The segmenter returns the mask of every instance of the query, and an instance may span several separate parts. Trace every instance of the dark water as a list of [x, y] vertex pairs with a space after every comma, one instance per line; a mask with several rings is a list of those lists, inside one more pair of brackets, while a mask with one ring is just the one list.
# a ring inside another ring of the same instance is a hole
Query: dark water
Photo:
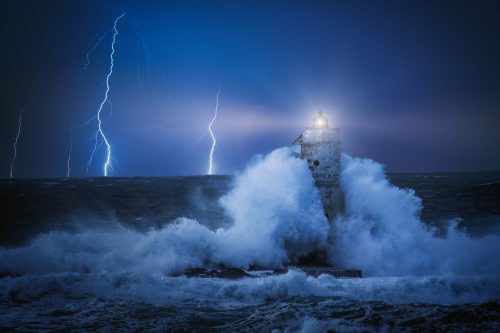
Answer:
[[196, 176], [192, 177], [132, 178], [41, 179], [19, 180], [12, 182], [4, 179], [0, 184], [0, 245], [17, 245], [49, 230], [63, 230], [76, 231], [82, 226], [102, 225], [119, 223], [132, 228], [143, 230], [164, 225], [181, 216], [192, 218], [213, 228], [227, 226], [229, 222], [217, 200], [231, 189], [232, 176]]
[[399, 187], [415, 189], [417, 196], [423, 200], [422, 221], [434, 225], [438, 225], [451, 218], [460, 218], [460, 226], [475, 236], [494, 232], [498, 233], [500, 226], [500, 172], [483, 172], [481, 173], [442, 173], [420, 174], [389, 174], [390, 181]]
[[[213, 230], [230, 226], [232, 222], [218, 200], [232, 189], [234, 178], [227, 176], [208, 177], [154, 178], [121, 178], [4, 180], [0, 182], [0, 265], [0, 331], [200, 331], [273, 331], [457, 331], [500, 332], [500, 283], [497, 275], [479, 274], [472, 276], [371, 276], [361, 279], [335, 279], [329, 276], [309, 277], [298, 269], [275, 276], [253, 271], [254, 277], [227, 279], [172, 276], [151, 270], [150, 266], [169, 259], [169, 248], [163, 248], [162, 242], [172, 244], [178, 241], [161, 228], [181, 216], [193, 219]], [[389, 174], [390, 181], [399, 187], [412, 188], [423, 201], [422, 223], [444, 229], [450, 218], [458, 221], [458, 228], [476, 239], [500, 234], [500, 173], [464, 173], [460, 174]], [[119, 255], [138, 243], [141, 252], [137, 259]], [[184, 255], [191, 260], [199, 255], [183, 243]], [[202, 240], [189, 238], [186, 242], [199, 244]], [[38, 258], [37, 251], [48, 251]], [[119, 252], [107, 248], [122, 247]]]

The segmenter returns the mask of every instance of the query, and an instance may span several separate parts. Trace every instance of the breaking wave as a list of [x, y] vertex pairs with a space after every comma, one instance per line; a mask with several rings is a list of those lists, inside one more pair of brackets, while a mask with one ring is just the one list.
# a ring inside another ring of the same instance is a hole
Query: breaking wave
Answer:
[[[233, 222], [230, 228], [212, 230], [194, 220], [182, 217], [160, 229], [142, 233], [118, 226], [111, 230], [92, 229], [74, 233], [56, 231], [39, 236], [27, 245], [15, 248], [0, 248], [0, 271], [24, 275], [16, 278], [0, 279], [0, 294], [25, 293], [28, 297], [50, 293], [89, 293], [162, 302], [201, 299], [248, 303], [262, 302], [270, 298], [301, 296], [339, 296], [362, 300], [380, 300], [391, 303], [418, 302], [454, 303], [481, 302], [500, 297], [500, 286], [498, 281], [500, 240], [496, 235], [475, 239], [456, 229], [451, 220], [446, 237], [437, 237], [434, 231], [419, 220], [421, 201], [412, 190], [398, 188], [390, 184], [381, 165], [371, 160], [353, 158], [343, 154], [342, 186], [346, 207], [345, 214], [337, 218], [332, 231], [322, 211], [320, 197], [306, 163], [294, 156], [292, 148], [283, 148], [255, 159], [247, 169], [236, 178], [233, 190], [221, 199], [221, 203]], [[302, 271], [292, 271], [283, 275], [226, 281], [210, 278], [168, 277], [172, 273], [182, 273], [187, 269], [215, 264], [246, 269], [252, 266], [280, 268], [316, 251], [328, 251], [331, 262], [350, 268], [359, 268], [372, 278], [341, 280], [325, 275], [315, 278], [306, 276]]]
[[38, 237], [27, 246], [0, 250], [0, 271], [19, 273], [82, 272], [155, 272], [170, 273], [181, 272], [188, 268], [199, 267], [210, 264], [221, 264], [232, 267], [247, 268], [252, 265], [271, 267], [279, 267], [327, 246], [329, 225], [322, 211], [321, 201], [311, 175], [305, 163], [292, 155], [291, 148], [277, 149], [265, 157], [258, 157], [237, 179], [233, 190], [221, 199], [221, 203], [233, 221], [231, 228], [213, 231], [192, 219], [180, 218], [159, 230], [152, 230], [144, 234], [120, 227], [115, 230], [88, 230], [75, 234], [64, 232], [53, 232]]
[[456, 228], [458, 221], [450, 220], [444, 237], [437, 237], [437, 231], [420, 220], [422, 202], [411, 189], [399, 189], [388, 182], [383, 166], [373, 160], [356, 158], [343, 154], [342, 159], [343, 168], [341, 182], [341, 186], [345, 196], [345, 215], [335, 221], [335, 238], [332, 256], [343, 264], [362, 268], [365, 274], [373, 276], [402, 275], [437, 275], [450, 274], [465, 275], [500, 274], [500, 261], [498, 257], [500, 250], [500, 236], [490, 235], [480, 238], [473, 238]]
[[170, 277], [163, 274], [131, 273], [65, 273], [38, 275], [27, 275], [16, 278], [5, 278], [0, 280], [0, 296], [14, 298], [20, 301], [33, 299], [48, 295], [63, 295], [71, 297], [80, 297], [90, 294], [111, 298], [138, 300], [161, 304], [176, 304], [190, 302], [194, 299], [198, 302], [216, 302], [226, 306], [239, 306], [247, 304], [259, 304], [266, 301], [294, 297], [339, 297], [362, 301], [381, 301], [391, 304], [405, 304], [417, 302], [439, 304], [457, 304], [486, 302], [498, 298], [499, 280], [492, 277], [398, 277], [351, 279], [337, 279], [329, 275], [321, 275], [317, 278], [308, 276], [303, 271], [291, 270], [287, 274], [234, 280], [207, 278]]

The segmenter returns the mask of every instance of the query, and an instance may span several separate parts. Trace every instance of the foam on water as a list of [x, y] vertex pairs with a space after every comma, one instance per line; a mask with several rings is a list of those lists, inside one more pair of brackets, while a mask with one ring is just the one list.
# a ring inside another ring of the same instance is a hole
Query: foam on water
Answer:
[[456, 229], [457, 221], [449, 221], [446, 237], [436, 237], [436, 231], [420, 221], [422, 202], [411, 189], [401, 189], [394, 186], [387, 179], [383, 166], [375, 161], [367, 159], [353, 158], [347, 155], [342, 155], [343, 168], [341, 182], [346, 204], [345, 216], [338, 218], [335, 222], [335, 241], [332, 256], [343, 264], [362, 268], [366, 275], [440, 275], [444, 274], [475, 275], [487, 274], [500, 275], [500, 237], [492, 235], [481, 238], [472, 238], [465, 233]]
[[291, 155], [291, 149], [277, 149], [266, 157], [257, 158], [237, 180], [234, 189], [220, 201], [234, 221], [230, 228], [213, 231], [191, 219], [181, 218], [160, 230], [153, 230], [143, 234], [119, 227], [115, 230], [88, 230], [75, 234], [63, 232], [54, 232], [40, 236], [27, 246], [0, 250], [0, 271], [23, 273], [78, 272], [122, 272], [126, 271], [171, 273], [212, 263], [244, 268], [254, 265], [279, 267], [301, 256], [306, 255], [326, 246], [329, 225], [322, 211], [320, 197], [306, 164]]
[[498, 299], [500, 284], [496, 278], [489, 277], [397, 277], [354, 279], [336, 279], [328, 275], [322, 275], [317, 278], [311, 277], [300, 271], [291, 271], [285, 274], [258, 278], [245, 278], [237, 280], [210, 278], [169, 277], [162, 274], [130, 273], [65, 273], [38, 275], [27, 275], [17, 278], [5, 278], [0, 281], [0, 297], [10, 296], [20, 300], [26, 300], [51, 295], [64, 295], [74, 297], [79, 297], [90, 294], [104, 297], [146, 301], [161, 304], [178, 304], [195, 300], [199, 302], [216, 302], [223, 306], [241, 306], [247, 304], [258, 304], [266, 301], [298, 296], [341, 297], [362, 301], [381, 301], [392, 304], [422, 303], [447, 304], [478, 303]]
[[[346, 197], [346, 213], [336, 220], [332, 234], [333, 246], [327, 242], [330, 228], [321, 208], [321, 199], [305, 162], [293, 156], [292, 149], [282, 148], [255, 160], [236, 180], [233, 190], [220, 200], [233, 222], [230, 228], [211, 230], [194, 220], [181, 217], [163, 228], [142, 233], [118, 226], [111, 230], [90, 229], [77, 233], [53, 232], [39, 236], [26, 246], [0, 249], [0, 271], [24, 274], [20, 277], [0, 279], [0, 295], [25, 294], [29, 297], [54, 293], [83, 294], [89, 293], [104, 296], [173, 303], [195, 299], [217, 301], [226, 304], [263, 302], [268, 299], [296, 296], [339, 296], [360, 300], [379, 300], [391, 303], [420, 302], [453, 304], [485, 301], [500, 298], [499, 259], [500, 242], [496, 235], [474, 240], [451, 226], [445, 239], [437, 236], [419, 220], [421, 203], [412, 190], [399, 189], [389, 184], [382, 166], [374, 161], [343, 156], [342, 187]], [[183, 272], [189, 268], [216, 264], [244, 268], [254, 265], [279, 268], [318, 249], [330, 252], [332, 262], [341, 263], [346, 267], [361, 268], [371, 278], [340, 280], [324, 275], [314, 279], [297, 270], [278, 276], [247, 278], [235, 281], [167, 276], [166, 274]]]

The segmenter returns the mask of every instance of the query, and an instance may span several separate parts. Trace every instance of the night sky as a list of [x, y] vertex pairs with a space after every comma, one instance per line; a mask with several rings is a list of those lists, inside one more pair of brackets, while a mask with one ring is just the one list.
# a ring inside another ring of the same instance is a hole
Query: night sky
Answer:
[[[105, 78], [109, 67], [112, 33], [108, 34], [89, 56], [90, 63], [85, 70], [86, 54], [120, 14], [127, 13], [119, 22], [114, 67], [109, 95], [113, 109], [106, 103], [102, 115], [104, 131], [112, 145], [114, 176], [162, 176], [206, 174], [211, 141], [206, 128], [213, 115], [217, 90], [221, 87], [219, 115], [214, 127], [218, 140], [215, 156], [215, 170], [219, 175], [241, 171], [252, 157], [292, 143], [320, 108], [328, 115], [332, 126], [341, 128], [343, 151], [356, 156], [372, 158], [386, 165], [389, 172], [500, 170], [500, 1], [300, 1], [197, 1], [5, 1], [0, 2], [0, 70], [2, 81], [0, 104], [0, 177], [8, 177], [19, 112], [24, 110], [15, 177], [65, 177], [70, 128], [84, 123], [95, 115], [105, 92]], [[72, 176], [85, 176], [84, 166], [92, 149], [97, 123], [92, 121], [86, 126], [73, 128]], [[101, 144], [89, 170], [89, 176], [101, 176], [106, 151]]]

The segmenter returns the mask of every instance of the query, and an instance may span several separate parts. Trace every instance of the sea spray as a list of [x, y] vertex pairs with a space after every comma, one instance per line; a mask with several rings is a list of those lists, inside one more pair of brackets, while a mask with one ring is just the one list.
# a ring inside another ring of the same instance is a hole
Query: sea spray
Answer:
[[221, 199], [221, 203], [232, 221], [231, 227], [212, 230], [192, 219], [181, 217], [162, 228], [142, 233], [120, 226], [113, 230], [89, 229], [74, 233], [56, 231], [39, 236], [27, 245], [14, 248], [0, 248], [0, 272], [27, 274], [75, 272], [95, 273], [106, 272], [122, 273], [131, 272], [168, 274], [181, 273], [190, 268], [223, 265], [231, 267], [247, 268], [253, 265], [276, 268], [295, 263], [298, 258], [322, 250], [329, 250], [331, 261], [348, 268], [361, 268], [366, 276], [443, 275], [499, 275], [500, 264], [497, 255], [500, 251], [500, 238], [492, 235], [481, 238], [471, 238], [466, 233], [457, 231], [451, 220], [446, 237], [437, 237], [434, 231], [420, 220], [421, 201], [412, 190], [396, 188], [388, 181], [382, 165], [371, 160], [354, 158], [343, 154], [341, 186], [345, 195], [346, 211], [333, 224], [332, 244], [326, 242], [330, 228], [323, 213], [318, 192], [305, 162], [295, 157], [291, 148], [282, 148], [255, 159], [242, 174], [236, 177], [234, 188]]
[[[288, 149], [280, 149], [265, 156], [257, 157], [241, 175], [235, 178], [233, 188], [220, 201], [233, 223], [230, 227], [213, 230], [193, 219], [181, 217], [160, 228], [141, 233], [119, 225], [113, 228], [86, 228], [74, 233], [58, 231], [42, 234], [28, 244], [12, 248], [0, 248], [0, 272], [7, 273], [0, 280], [0, 311], [13, 320], [9, 327], [16, 327], [27, 319], [24, 313], [40, 313], [39, 317], [31, 319], [58, 327], [54, 318], [70, 308], [81, 314], [89, 313], [90, 318], [79, 316], [85, 326], [94, 319], [95, 313], [102, 316], [133, 317], [135, 313], [149, 314], [155, 323], [168, 311], [170, 319], [183, 318], [171, 325], [190, 328], [189, 316], [199, 325], [200, 309], [205, 309], [209, 319], [234, 313], [234, 320], [248, 329], [249, 322], [241, 322], [242, 314], [265, 325], [277, 318], [302, 318], [303, 311], [316, 314], [314, 324], [320, 329], [329, 325], [323, 318], [343, 318], [353, 324], [352, 312], [361, 313], [358, 322], [365, 326], [365, 314], [374, 318], [399, 315], [406, 321], [409, 315], [421, 316], [425, 327], [428, 316], [444, 316], [454, 309], [436, 308], [436, 304], [465, 304], [464, 308], [491, 326], [496, 322], [500, 289], [497, 268], [498, 240], [494, 235], [475, 240], [451, 227], [446, 238], [439, 238], [419, 220], [421, 203], [412, 190], [400, 189], [390, 184], [381, 165], [371, 160], [343, 157], [342, 186], [346, 196], [346, 212], [334, 223], [332, 245], [326, 241], [330, 228], [322, 212], [320, 199], [307, 166]], [[282, 267], [309, 253], [330, 248], [332, 259], [349, 267], [363, 268], [366, 277], [362, 279], [336, 279], [329, 275], [309, 276], [295, 267], [280, 275], [252, 272], [252, 277], [232, 279], [189, 277], [181, 275], [189, 268], [222, 265], [244, 268], [254, 265]], [[143, 323], [146, 319], [141, 314], [136, 323]], [[386, 304], [399, 304], [393, 310]], [[477, 306], [469, 303], [492, 302]]]
[[257, 158], [242, 175], [237, 178], [235, 188], [226, 196], [221, 199], [222, 203], [234, 221], [233, 226], [226, 231], [221, 231], [222, 239], [226, 251], [221, 253], [224, 261], [229, 262], [233, 265], [250, 264], [250, 260], [259, 265], [276, 267], [314, 252], [325, 247], [329, 229], [329, 225], [323, 212], [319, 193], [314, 186], [313, 180], [305, 162], [293, 156], [291, 148], [282, 148], [274, 151], [264, 157]]
[[338, 218], [334, 225], [335, 240], [332, 256], [346, 266], [361, 268], [366, 275], [386, 276], [391, 275], [440, 275], [444, 274], [475, 275], [479, 274], [500, 275], [500, 261], [497, 256], [500, 251], [500, 237], [491, 235], [481, 238], [473, 238], [456, 229], [456, 221], [451, 220], [445, 237], [437, 237], [434, 229], [421, 222], [420, 217], [422, 203], [413, 190], [397, 188], [388, 181], [383, 165], [369, 159], [354, 158], [344, 154], [342, 158], [342, 167], [341, 186], [345, 196], [345, 215]]
[[230, 228], [213, 231], [192, 219], [181, 217], [159, 230], [152, 230], [143, 234], [120, 226], [113, 230], [87, 230], [74, 234], [57, 231], [39, 236], [26, 246], [8, 249], [0, 249], [0, 271], [25, 274], [60, 272], [145, 272], [178, 273], [190, 268], [211, 265], [224, 265], [232, 267], [247, 268], [252, 265], [268, 267], [280, 267], [326, 246], [329, 226], [321, 207], [321, 199], [305, 162], [295, 157], [291, 148], [281, 148], [258, 158], [236, 179], [234, 189], [220, 200], [234, 222]]

